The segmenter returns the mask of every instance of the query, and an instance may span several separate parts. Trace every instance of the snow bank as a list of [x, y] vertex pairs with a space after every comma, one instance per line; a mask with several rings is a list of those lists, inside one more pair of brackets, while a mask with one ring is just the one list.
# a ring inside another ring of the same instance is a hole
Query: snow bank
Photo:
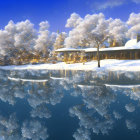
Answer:
[[16, 65], [8, 66], [0, 66], [0, 69], [7, 70], [76, 70], [93, 71], [124, 71], [140, 71], [140, 60], [121, 60], [109, 59], [107, 60], [101, 60], [101, 68], [98, 68], [97, 65], [97, 61], [93, 61], [85, 63], [86, 64], [81, 63], [69, 64], [63, 63], [65, 62], [61, 62], [54, 64], [46, 64], [28, 65], [14, 66]]

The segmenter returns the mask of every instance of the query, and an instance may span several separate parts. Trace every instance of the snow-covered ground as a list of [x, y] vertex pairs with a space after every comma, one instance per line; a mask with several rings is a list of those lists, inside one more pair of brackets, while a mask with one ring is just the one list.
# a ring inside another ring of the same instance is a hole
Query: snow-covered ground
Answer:
[[9, 66], [0, 66], [0, 69], [9, 70], [39, 70], [43, 69], [50, 70], [83, 70], [87, 71], [92, 70], [92, 71], [101, 70], [118, 71], [140, 71], [140, 60], [120, 60], [110, 59], [108, 60], [101, 60], [101, 68], [98, 68], [97, 65], [97, 61], [93, 61], [85, 63], [86, 64], [81, 63], [69, 64], [63, 63], [65, 62], [61, 62], [54, 64], [43, 64], [29, 65], [13, 66], [15, 65]]

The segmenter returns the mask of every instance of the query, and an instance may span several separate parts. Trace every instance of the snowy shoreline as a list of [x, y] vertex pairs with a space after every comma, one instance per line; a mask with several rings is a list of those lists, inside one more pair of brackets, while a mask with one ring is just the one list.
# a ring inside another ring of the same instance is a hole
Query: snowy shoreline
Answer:
[[15, 65], [7, 66], [0, 66], [0, 69], [3, 70], [76, 70], [93, 71], [111, 71], [135, 71], [140, 72], [140, 60], [121, 60], [109, 59], [107, 60], [101, 60], [101, 66], [99, 69], [97, 66], [97, 61], [86, 62], [85, 64], [81, 63], [69, 64], [63, 63], [65, 62], [61, 62], [54, 64], [42, 64], [30, 65], [32, 64], [16, 66]]

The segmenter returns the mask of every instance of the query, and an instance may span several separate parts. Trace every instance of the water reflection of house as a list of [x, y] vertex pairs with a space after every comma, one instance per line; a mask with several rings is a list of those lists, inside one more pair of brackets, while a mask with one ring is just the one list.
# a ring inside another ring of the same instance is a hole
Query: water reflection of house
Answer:
[[[140, 44], [138, 47], [137, 42], [139, 42], [139, 38], [138, 37], [136, 41], [136, 39], [130, 40], [125, 44], [125, 46], [114, 47], [104, 48], [100, 48], [100, 59], [114, 59], [127, 60], [140, 59]], [[66, 48], [62, 48], [55, 51], [61, 56], [61, 57], [64, 62], [72, 63], [79, 62], [94, 60], [97, 60], [97, 48], [90, 48], [82, 49]]]

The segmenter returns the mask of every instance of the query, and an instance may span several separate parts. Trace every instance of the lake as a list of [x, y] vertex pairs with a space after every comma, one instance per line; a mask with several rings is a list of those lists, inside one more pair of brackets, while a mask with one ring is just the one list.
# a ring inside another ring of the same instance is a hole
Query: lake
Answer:
[[0, 140], [76, 140], [125, 140], [139, 140], [140, 138], [140, 73], [118, 73], [110, 72], [97, 74], [96, 72], [86, 71], [60, 71], [38, 70], [0, 70]]

